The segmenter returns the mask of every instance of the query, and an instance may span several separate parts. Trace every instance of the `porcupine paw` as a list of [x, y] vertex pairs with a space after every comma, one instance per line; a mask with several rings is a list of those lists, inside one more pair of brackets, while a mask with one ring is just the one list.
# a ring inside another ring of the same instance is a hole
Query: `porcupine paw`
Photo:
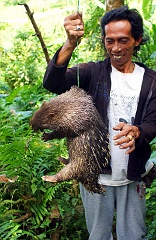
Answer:
[[57, 178], [54, 174], [53, 176], [44, 176], [40, 177], [42, 178], [42, 180], [49, 182], [57, 182]]
[[52, 133], [50, 132], [48, 133], [44, 132], [42, 136], [42, 140], [46, 142], [46, 141], [54, 139], [52, 137]]

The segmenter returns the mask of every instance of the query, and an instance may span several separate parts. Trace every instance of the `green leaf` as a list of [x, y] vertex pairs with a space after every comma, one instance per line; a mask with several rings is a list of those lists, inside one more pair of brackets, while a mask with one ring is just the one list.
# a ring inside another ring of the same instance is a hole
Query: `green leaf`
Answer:
[[31, 186], [31, 187], [33, 194], [37, 191], [37, 187], [35, 183], [34, 182]]
[[10, 93], [10, 95], [6, 97], [6, 101], [9, 103], [12, 103], [16, 96], [17, 96], [21, 89], [21, 87], [19, 87], [15, 89]]
[[145, 19], [148, 20], [149, 20], [154, 12], [153, 0], [143, 0], [142, 9], [144, 16]]
[[3, 238], [3, 240], [10, 240], [9, 236], [10, 237], [13, 233], [15, 233], [20, 226], [18, 223], [17, 225], [14, 225], [16, 226], [12, 228], [6, 236], [6, 237]]

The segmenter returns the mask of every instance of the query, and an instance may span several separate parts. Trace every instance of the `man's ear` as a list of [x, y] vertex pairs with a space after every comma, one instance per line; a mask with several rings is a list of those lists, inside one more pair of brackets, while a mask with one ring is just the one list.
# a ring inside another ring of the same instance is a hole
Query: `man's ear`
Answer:
[[142, 40], [142, 37], [141, 37], [137, 40], [135, 40], [135, 42], [134, 46], [139, 46]]

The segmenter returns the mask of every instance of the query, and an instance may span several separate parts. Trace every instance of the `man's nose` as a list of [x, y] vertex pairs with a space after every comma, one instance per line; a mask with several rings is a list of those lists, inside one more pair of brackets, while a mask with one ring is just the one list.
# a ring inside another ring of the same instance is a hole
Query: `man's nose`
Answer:
[[116, 43], [115, 43], [112, 48], [112, 52], [120, 52], [121, 50], [120, 44]]

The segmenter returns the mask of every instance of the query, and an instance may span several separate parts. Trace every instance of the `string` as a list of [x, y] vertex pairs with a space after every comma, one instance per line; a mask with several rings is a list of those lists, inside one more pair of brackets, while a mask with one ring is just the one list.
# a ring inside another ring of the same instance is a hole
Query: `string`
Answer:
[[77, 5], [77, 12], [79, 12], [80, 1], [78, 0]]
[[[78, 62], [77, 71], [77, 78], [78, 88], [80, 84], [80, 77], [79, 68], [79, 64]], [[79, 51], [78, 44], [79, 46], [78, 41], [78, 37], [77, 40], [77, 57], [79, 61]], [[77, 12], [79, 13], [80, 0], [78, 0], [77, 5]]]
[[[77, 69], [77, 78], [78, 88], [80, 84], [80, 75], [79, 71], [80, 73], [79, 68], [79, 64], [78, 62]], [[77, 42], [77, 56], [79, 60], [79, 54], [78, 43], [78, 39]]]

